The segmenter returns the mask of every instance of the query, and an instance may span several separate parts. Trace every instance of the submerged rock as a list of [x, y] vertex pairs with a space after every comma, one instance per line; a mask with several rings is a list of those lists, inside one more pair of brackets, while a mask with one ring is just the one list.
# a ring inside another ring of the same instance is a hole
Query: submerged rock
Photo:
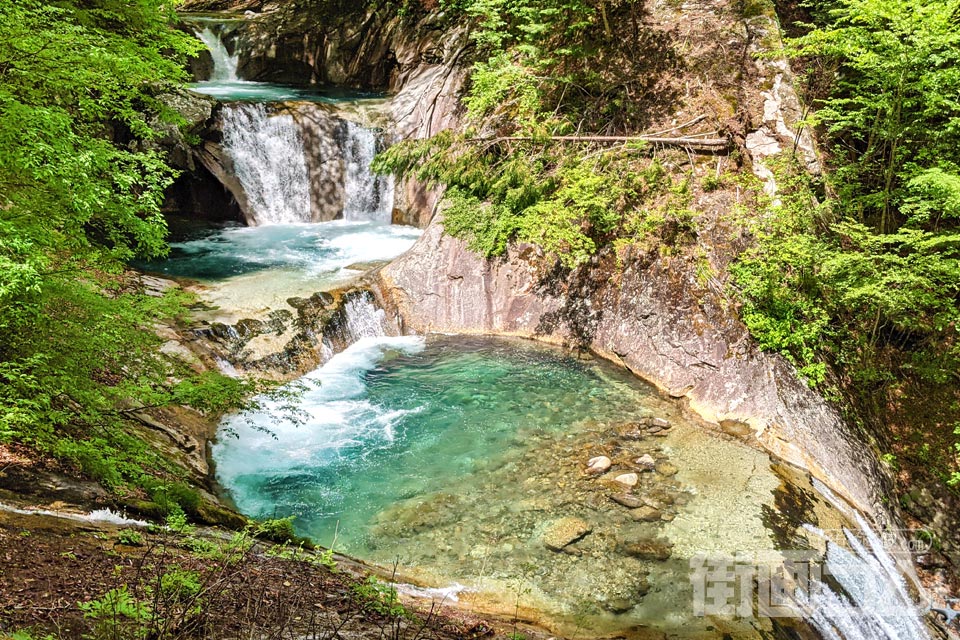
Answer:
[[589, 474], [600, 474], [606, 472], [612, 466], [612, 462], [608, 456], [597, 456], [589, 460], [587, 464], [587, 468], [586, 472]]
[[656, 472], [664, 476], [670, 477], [676, 475], [678, 472], [678, 468], [670, 462], [665, 461], [661, 461], [655, 465]]
[[670, 558], [672, 554], [672, 544], [667, 540], [656, 538], [639, 538], [621, 541], [617, 549], [623, 554], [645, 560], [649, 560], [664, 561]]
[[645, 471], [651, 471], [655, 468], [656, 464], [656, 460], [649, 454], [645, 454], [639, 458], [635, 459], [635, 464]]
[[614, 494], [610, 496], [613, 501], [621, 505], [630, 509], [635, 509], [644, 506], [642, 499], [634, 495], [628, 494]]
[[631, 488], [637, 485], [639, 481], [639, 476], [635, 473], [628, 473], [619, 475], [614, 478], [614, 482], [615, 482], [627, 488]]
[[545, 546], [552, 551], [561, 551], [568, 545], [582, 538], [593, 530], [588, 523], [580, 518], [570, 517], [564, 517], [549, 523], [544, 531], [542, 538]]
[[631, 511], [630, 516], [633, 520], [643, 522], [652, 522], [661, 520], [662, 516], [661, 511], [648, 505], [644, 505]]

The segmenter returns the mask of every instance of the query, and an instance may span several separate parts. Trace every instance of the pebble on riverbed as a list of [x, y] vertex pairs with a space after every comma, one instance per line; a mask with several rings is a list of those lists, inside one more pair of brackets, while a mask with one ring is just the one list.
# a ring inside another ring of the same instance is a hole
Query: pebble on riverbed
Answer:
[[653, 471], [656, 465], [656, 460], [649, 454], [645, 454], [639, 458], [635, 459], [635, 464], [643, 470], [646, 471]]
[[579, 518], [571, 517], [564, 517], [549, 523], [546, 527], [543, 533], [542, 539], [545, 546], [552, 551], [558, 552], [564, 550], [565, 547], [589, 534], [592, 530], [589, 524], [585, 521]]
[[639, 476], [635, 473], [628, 473], [619, 475], [614, 478], [614, 482], [623, 486], [627, 488], [631, 488], [637, 485], [639, 481]]
[[592, 475], [604, 473], [612, 467], [612, 462], [608, 456], [598, 456], [590, 459], [587, 463], [587, 467], [586, 472]]

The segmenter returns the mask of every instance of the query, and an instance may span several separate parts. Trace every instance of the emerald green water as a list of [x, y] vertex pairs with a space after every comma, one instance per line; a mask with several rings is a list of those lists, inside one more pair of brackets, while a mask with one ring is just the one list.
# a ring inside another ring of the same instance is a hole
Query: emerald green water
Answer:
[[[685, 417], [679, 404], [610, 363], [579, 360], [567, 351], [523, 341], [459, 336], [364, 338], [304, 378], [309, 387], [299, 403], [305, 418], [301, 425], [281, 421], [279, 407], [269, 404], [258, 414], [227, 418], [213, 452], [219, 479], [243, 513], [260, 518], [294, 515], [298, 532], [353, 556], [388, 567], [399, 561], [400, 576], [437, 587], [453, 587], [477, 609], [511, 614], [519, 595], [524, 616], [565, 632], [592, 635], [620, 632], [637, 639], [667, 632], [683, 638], [759, 637], [750, 623], [692, 617], [689, 560], [699, 552], [766, 551], [775, 548], [763, 516], [779, 483], [765, 454], [705, 430]], [[612, 478], [636, 471], [640, 480], [632, 492], [660, 507], [652, 522], [610, 499], [624, 490]], [[543, 540], [563, 517], [584, 520], [592, 532], [560, 552], [549, 550]], [[663, 417], [673, 425], [666, 434], [636, 436], [636, 423], [646, 417]], [[587, 460], [597, 455], [610, 456], [614, 465], [609, 474], [594, 476], [584, 473]], [[637, 542], [667, 549], [659, 558], [635, 553]], [[643, 472], [635, 461], [646, 453], [658, 460], [658, 471]]]
[[578, 361], [564, 352], [516, 342], [483, 339], [402, 337], [365, 339], [307, 378], [321, 383], [305, 395], [301, 408], [309, 414], [305, 425], [274, 424], [272, 412], [252, 416], [257, 426], [271, 429], [278, 438], [256, 431], [240, 417], [227, 423], [240, 434], [238, 439], [223, 438], [215, 449], [219, 475], [243, 511], [261, 517], [296, 515], [299, 531], [329, 546], [338, 527], [338, 547], [356, 554], [378, 543], [370, 528], [379, 512], [395, 503], [443, 490], [450, 483], [498, 464], [507, 452], [541, 434], [575, 430], [583, 421], [631, 420], [648, 414], [642, 400], [652, 392], [616, 370]]

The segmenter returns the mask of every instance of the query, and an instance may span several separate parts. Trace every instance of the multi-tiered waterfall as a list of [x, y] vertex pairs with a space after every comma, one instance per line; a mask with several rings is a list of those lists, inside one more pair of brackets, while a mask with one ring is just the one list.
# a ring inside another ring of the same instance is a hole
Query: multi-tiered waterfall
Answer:
[[[382, 146], [380, 130], [341, 117], [334, 100], [327, 98], [321, 101], [300, 89], [277, 94], [277, 86], [243, 80], [238, 77], [239, 51], [231, 53], [223, 41], [223, 31], [208, 26], [195, 32], [211, 52], [213, 67], [210, 79], [197, 85], [197, 89], [225, 100], [221, 116], [222, 150], [243, 194], [234, 194], [242, 204], [248, 223], [256, 225], [322, 221], [340, 217], [352, 221], [391, 222], [394, 184], [392, 177], [374, 175], [370, 168], [373, 158]], [[288, 102], [288, 97], [311, 97], [315, 100]], [[244, 101], [228, 101], [234, 89]], [[259, 100], [249, 100], [255, 94]]]

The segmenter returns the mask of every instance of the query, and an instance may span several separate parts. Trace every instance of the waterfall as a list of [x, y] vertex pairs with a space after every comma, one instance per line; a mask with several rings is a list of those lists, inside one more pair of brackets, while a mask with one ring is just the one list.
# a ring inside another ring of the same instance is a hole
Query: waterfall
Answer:
[[831, 576], [842, 589], [843, 593], [838, 593], [822, 582], [811, 583], [809, 593], [797, 592], [797, 603], [805, 613], [808, 620], [826, 640], [918, 640], [930, 637], [922, 620], [918, 609], [909, 594], [906, 583], [884, 542], [860, 514], [847, 507], [823, 484], [814, 479], [814, 487], [831, 503], [857, 524], [859, 531], [843, 530], [844, 545], [830, 539], [826, 533], [810, 525], [805, 527], [808, 532], [826, 541], [825, 573]]
[[269, 115], [264, 104], [234, 104], [225, 106], [223, 112], [223, 149], [232, 160], [235, 175], [242, 186], [257, 224], [279, 224], [311, 221], [310, 183], [302, 139], [293, 117], [287, 114]]
[[213, 30], [208, 27], [201, 30], [195, 31], [195, 35], [201, 40], [210, 52], [213, 62], [213, 69], [211, 74], [210, 81], [232, 82], [238, 81], [237, 70], [239, 54], [230, 55], [219, 34], [213, 32]]
[[344, 200], [343, 219], [348, 220], [368, 220], [390, 224], [392, 217], [394, 184], [392, 176], [382, 176], [374, 174], [369, 168], [378, 150], [378, 137], [375, 131], [349, 121], [344, 122], [342, 143], [344, 167]]
[[383, 337], [387, 335], [384, 324], [385, 314], [383, 310], [376, 307], [370, 293], [352, 297], [344, 304], [344, 311], [346, 318], [345, 337], [350, 345], [363, 338], [370, 338]]

